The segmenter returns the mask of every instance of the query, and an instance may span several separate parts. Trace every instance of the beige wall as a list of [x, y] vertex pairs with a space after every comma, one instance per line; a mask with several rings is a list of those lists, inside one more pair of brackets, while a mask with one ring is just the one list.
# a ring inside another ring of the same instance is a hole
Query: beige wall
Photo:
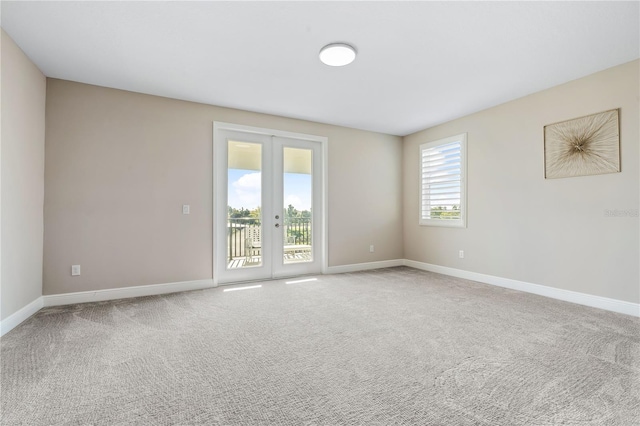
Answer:
[[6, 33], [1, 30], [1, 110], [2, 116], [1, 145], [1, 255], [0, 318], [3, 320], [35, 300], [42, 295], [43, 221], [45, 112], [46, 78]]
[[[212, 121], [221, 121], [329, 137], [329, 266], [403, 258], [639, 303], [640, 299], [638, 217], [605, 217], [605, 209], [638, 209], [639, 187], [639, 62], [636, 61], [405, 137], [403, 141], [393, 136], [122, 91], [51, 79], [47, 80], [44, 294], [52, 294], [211, 278], [212, 263]], [[544, 180], [542, 127], [547, 124], [612, 108], [621, 108], [622, 173], [556, 180]], [[418, 227], [418, 144], [463, 132], [469, 133], [469, 217], [467, 229]], [[82, 277], [70, 277], [71, 264], [82, 264]], [[191, 204], [191, 215], [181, 215], [181, 204]], [[376, 244], [376, 253], [368, 253], [369, 244]], [[457, 252], [465, 249], [465, 259], [458, 259]]]
[[[605, 217], [605, 209], [639, 209], [639, 61], [635, 61], [408, 136], [404, 140], [404, 256], [409, 259], [636, 303], [640, 302], [639, 251], [639, 217]], [[620, 108], [622, 173], [545, 181], [543, 173], [543, 125], [614, 108]], [[418, 152], [419, 144], [468, 131], [468, 229], [435, 228], [418, 225]], [[458, 259], [458, 250], [465, 250], [465, 259]]]
[[[49, 78], [47, 86], [44, 269], [44, 295], [212, 278], [212, 122], [219, 121], [324, 136], [328, 137], [328, 236], [329, 266], [403, 258], [401, 181], [402, 143], [399, 137], [128, 92]], [[82, 265], [82, 276], [70, 277], [71, 264]], [[181, 215], [181, 204], [191, 204], [191, 215]], [[376, 244], [376, 253], [369, 253], [369, 244]]]

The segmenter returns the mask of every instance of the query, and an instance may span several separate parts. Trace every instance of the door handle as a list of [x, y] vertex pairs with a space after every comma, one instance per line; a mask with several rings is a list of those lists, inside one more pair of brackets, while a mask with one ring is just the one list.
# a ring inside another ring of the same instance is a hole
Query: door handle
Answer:
[[280, 225], [281, 224], [277, 223], [275, 225], [276, 228], [280, 227]]

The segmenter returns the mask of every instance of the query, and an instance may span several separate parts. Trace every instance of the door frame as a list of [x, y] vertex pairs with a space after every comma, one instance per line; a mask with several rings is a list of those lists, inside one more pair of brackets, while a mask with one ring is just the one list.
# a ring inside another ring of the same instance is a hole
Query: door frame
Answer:
[[[223, 122], [213, 121], [213, 131], [212, 156], [213, 160], [212, 183], [212, 197], [213, 201], [212, 210], [212, 269], [213, 285], [218, 286], [219, 271], [227, 266], [218, 264], [217, 259], [218, 249], [216, 229], [218, 222], [217, 212], [220, 208], [220, 199], [216, 197], [217, 187], [219, 183], [218, 171], [220, 159], [216, 159], [217, 145], [224, 142], [223, 131], [231, 131], [255, 134], [272, 137], [280, 137], [320, 143], [322, 154], [321, 165], [322, 173], [321, 188], [322, 208], [321, 231], [322, 249], [319, 254], [321, 258], [321, 273], [326, 274], [328, 267], [328, 199], [327, 195], [328, 181], [328, 137], [292, 132]], [[225, 282], [224, 284], [234, 284]]]

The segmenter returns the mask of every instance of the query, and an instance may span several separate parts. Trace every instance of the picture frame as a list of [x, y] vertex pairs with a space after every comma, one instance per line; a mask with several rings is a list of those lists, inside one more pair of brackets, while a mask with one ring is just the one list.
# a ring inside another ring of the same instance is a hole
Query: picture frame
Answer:
[[619, 108], [597, 113], [544, 126], [544, 151], [545, 179], [549, 179], [595, 175], [620, 172]]

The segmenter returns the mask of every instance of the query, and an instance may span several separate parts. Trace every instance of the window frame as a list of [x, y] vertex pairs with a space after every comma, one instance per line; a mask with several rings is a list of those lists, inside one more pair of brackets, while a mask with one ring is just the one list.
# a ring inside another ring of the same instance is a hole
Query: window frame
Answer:
[[[425, 143], [419, 145], [419, 183], [418, 187], [419, 191], [419, 204], [418, 209], [419, 225], [424, 226], [452, 227], [459, 228], [467, 228], [467, 133], [460, 134]], [[423, 194], [424, 189], [423, 180], [423, 152], [428, 149], [452, 143], [455, 142], [460, 142], [460, 219], [448, 220], [423, 217], [423, 212], [422, 208], [425, 200], [430, 201], [427, 195]]]

